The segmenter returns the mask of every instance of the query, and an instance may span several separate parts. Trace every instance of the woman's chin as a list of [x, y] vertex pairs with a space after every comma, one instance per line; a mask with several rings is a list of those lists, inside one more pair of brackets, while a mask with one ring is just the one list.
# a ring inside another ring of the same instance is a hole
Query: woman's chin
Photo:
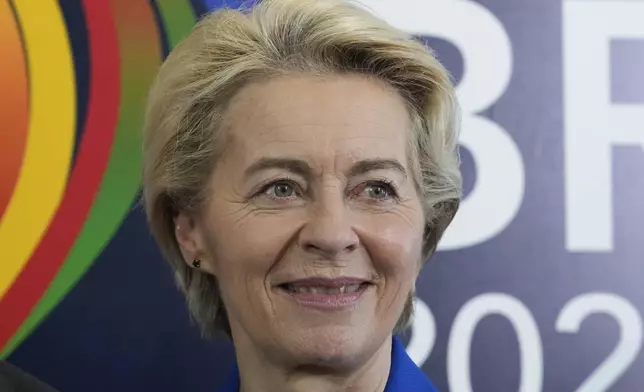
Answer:
[[286, 336], [285, 346], [288, 346], [289, 355], [294, 361], [314, 366], [329, 367], [346, 367], [354, 363], [358, 363], [363, 359], [371, 355], [373, 341], [365, 328], [359, 328], [355, 326], [335, 326], [322, 326], [299, 331], [293, 331]]

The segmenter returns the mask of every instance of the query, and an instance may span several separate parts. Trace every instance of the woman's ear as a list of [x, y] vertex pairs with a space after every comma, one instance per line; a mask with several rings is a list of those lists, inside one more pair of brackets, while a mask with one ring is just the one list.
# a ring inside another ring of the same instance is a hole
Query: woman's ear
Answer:
[[184, 212], [180, 212], [174, 217], [175, 236], [180, 248], [185, 263], [191, 268], [195, 268], [214, 275], [213, 263], [209, 254], [204, 230], [194, 217]]

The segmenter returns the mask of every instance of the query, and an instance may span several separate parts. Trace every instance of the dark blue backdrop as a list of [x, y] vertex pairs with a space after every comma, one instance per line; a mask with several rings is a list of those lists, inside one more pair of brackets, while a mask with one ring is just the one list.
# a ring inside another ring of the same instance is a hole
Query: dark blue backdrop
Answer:
[[[508, 79], [490, 105], [476, 104], [494, 84], [494, 77], [470, 80], [472, 90], [463, 91], [467, 119], [477, 113], [499, 125], [487, 133], [485, 123], [464, 121], [470, 144], [464, 143], [463, 168], [468, 196], [480, 198], [485, 209], [472, 208], [463, 212], [462, 225], [449, 234], [448, 242], [424, 269], [417, 283], [420, 319], [414, 328], [414, 356], [442, 391], [467, 392], [469, 382], [475, 391], [576, 391], [593, 373], [595, 378], [583, 391], [644, 391], [644, 357], [641, 352], [644, 305], [643, 263], [644, 213], [644, 76], [644, 30], [621, 22], [620, 15], [636, 15], [644, 26], [644, 8], [641, 1], [481, 0], [470, 6], [466, 0], [366, 1], [394, 23], [406, 28], [429, 43], [458, 80], [479, 74]], [[170, 271], [155, 248], [140, 209], [136, 208], [84, 278], [36, 331], [8, 359], [63, 391], [215, 391], [232, 363], [232, 346], [224, 341], [203, 341], [189, 320], [182, 296], [175, 290]], [[595, 157], [593, 129], [584, 130], [580, 115], [591, 124], [603, 124], [595, 134], [625, 132], [641, 142], [605, 143], [612, 180], [607, 183], [594, 167], [606, 159]], [[606, 25], [624, 27], [617, 36], [602, 36], [608, 47], [606, 56], [594, 36], [585, 37], [583, 27], [590, 24], [599, 31]], [[502, 171], [492, 172], [501, 180], [480, 175], [486, 149], [497, 152]], [[610, 105], [628, 106], [642, 123], [611, 121]], [[466, 231], [504, 214], [510, 215], [495, 233], [479, 234]], [[600, 204], [601, 198], [589, 191], [587, 172], [573, 167], [587, 168], [597, 188], [611, 190], [610, 204]], [[566, 307], [582, 321], [578, 333], [567, 333], [562, 311]], [[486, 196], [481, 189], [487, 180], [507, 184]], [[595, 370], [608, 359], [621, 371], [598, 374]], [[440, 32], [433, 35], [414, 27], [419, 15], [427, 20], [427, 30]], [[521, 157], [518, 162], [511, 149], [494, 135], [506, 135]], [[220, 6], [217, 0], [197, 4], [198, 11]], [[509, 48], [511, 67], [505, 71], [502, 52]], [[504, 42], [491, 26], [499, 26], [510, 41]], [[592, 58], [582, 57], [581, 46], [591, 47]], [[603, 103], [600, 91], [608, 84], [609, 98]], [[595, 67], [610, 73], [592, 74]], [[606, 228], [606, 214], [612, 226]]]

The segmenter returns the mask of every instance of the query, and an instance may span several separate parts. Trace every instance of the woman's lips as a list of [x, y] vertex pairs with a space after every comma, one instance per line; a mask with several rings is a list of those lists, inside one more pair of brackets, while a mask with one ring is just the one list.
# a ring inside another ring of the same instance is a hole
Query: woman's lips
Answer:
[[302, 282], [283, 284], [279, 286], [280, 291], [286, 294], [299, 305], [308, 308], [326, 311], [335, 311], [344, 310], [355, 307], [363, 293], [368, 288], [369, 283], [365, 282], [345, 281], [343, 284], [337, 281], [330, 284], [325, 285], [308, 281], [309, 285]]
[[282, 286], [285, 289], [290, 292], [296, 293], [331, 294], [338, 294], [353, 293], [358, 291], [364, 282], [359, 283], [347, 284], [332, 286], [298, 285], [289, 283]]

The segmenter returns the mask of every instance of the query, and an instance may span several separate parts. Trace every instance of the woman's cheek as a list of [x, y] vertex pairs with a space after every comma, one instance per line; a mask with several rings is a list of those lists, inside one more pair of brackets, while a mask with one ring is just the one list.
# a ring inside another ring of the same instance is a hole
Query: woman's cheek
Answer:
[[382, 216], [366, 228], [364, 238], [366, 243], [364, 245], [370, 248], [369, 250], [374, 262], [383, 265], [375, 267], [397, 270], [405, 270], [410, 268], [414, 269], [419, 261], [422, 254], [422, 237], [420, 227], [422, 227], [422, 219], [409, 225], [409, 220], [396, 216]]
[[214, 233], [220, 240], [221, 248], [226, 250], [223, 256], [229, 266], [237, 270], [238, 275], [264, 276], [271, 269], [278, 258], [293, 241], [293, 238], [301, 224], [291, 213], [270, 212], [272, 213], [250, 214], [245, 218], [243, 224], [230, 222], [228, 226], [222, 224], [221, 227], [229, 227], [228, 230], [222, 229], [221, 233]]

